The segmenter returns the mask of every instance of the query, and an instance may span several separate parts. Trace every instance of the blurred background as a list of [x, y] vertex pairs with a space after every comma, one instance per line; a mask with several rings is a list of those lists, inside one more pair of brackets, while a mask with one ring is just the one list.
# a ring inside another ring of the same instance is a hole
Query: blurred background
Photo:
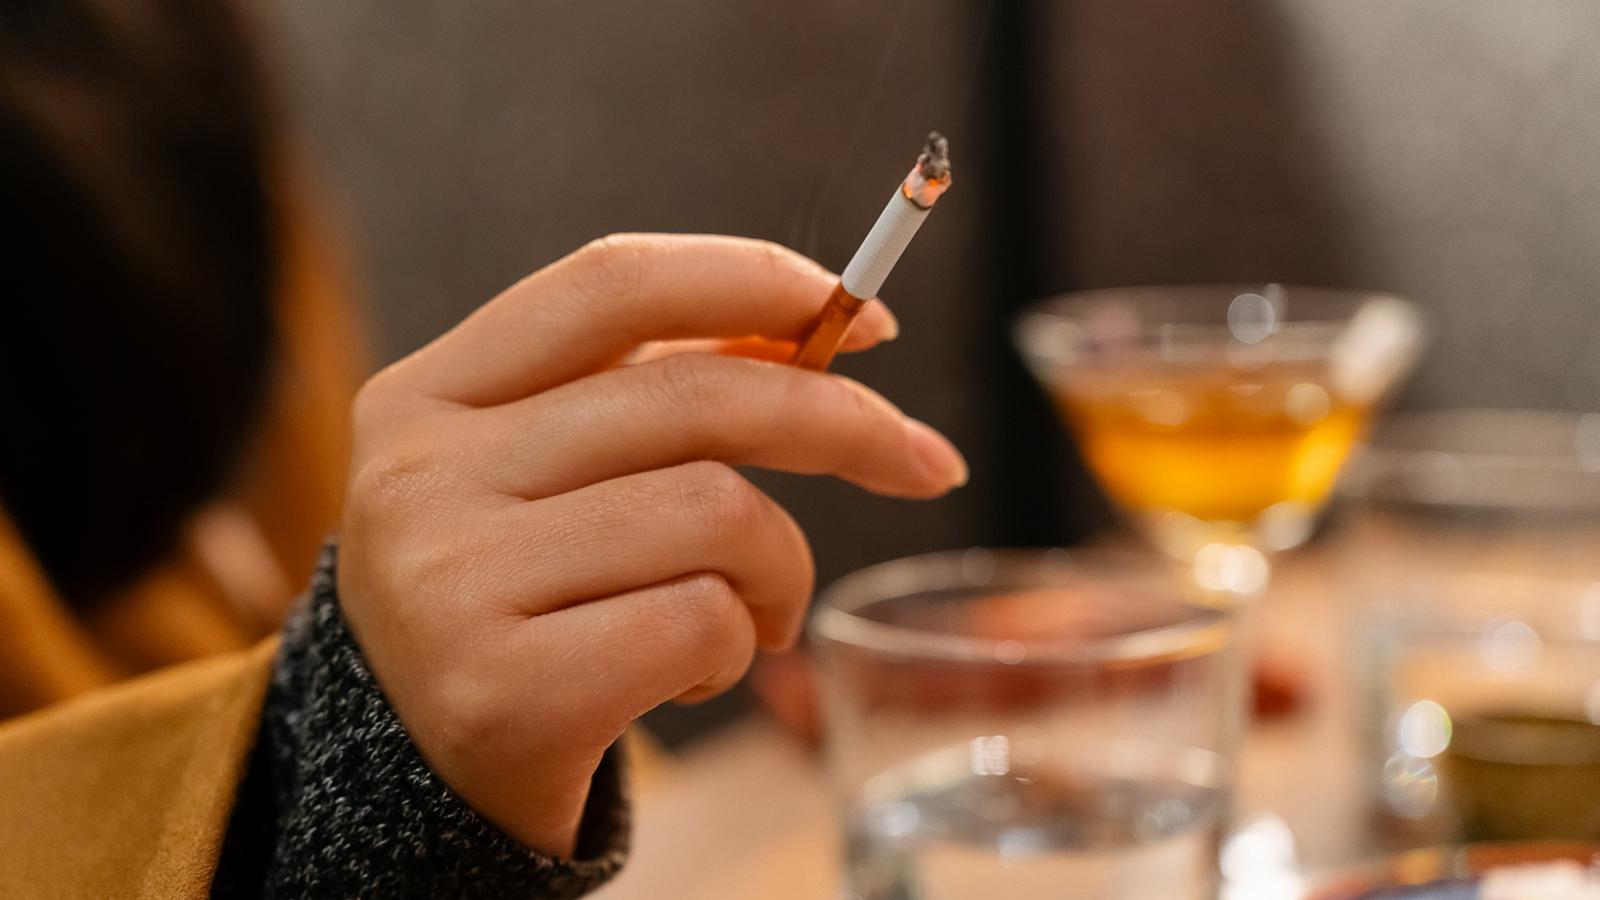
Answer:
[[845, 369], [950, 433], [974, 457], [974, 485], [918, 519], [927, 531], [890, 527], [902, 509], [833, 485], [782, 492], [807, 523], [823, 510], [848, 510], [852, 534], [817, 534], [823, 575], [912, 550], [972, 543], [1071, 541], [1095, 522], [1095, 502], [1068, 468], [1036, 390], [1024, 382], [1009, 345], [1009, 318], [1025, 302], [1070, 288], [1151, 283], [1278, 281], [1389, 290], [1419, 300], [1436, 328], [1434, 348], [1405, 393], [1403, 406], [1512, 405], [1587, 407], [1600, 395], [1600, 331], [1594, 325], [1594, 237], [1600, 205], [1593, 130], [1574, 127], [1600, 98], [1600, 64], [1591, 53], [1600, 15], [1589, 3], [1542, 0], [1516, 7], [1435, 0], [1377, 3], [1222, 0], [1184, 11], [1153, 2], [699, 4], [507, 3], [412, 5], [275, 1], [267, 17], [305, 141], [346, 222], [366, 288], [380, 360], [408, 353], [512, 281], [591, 237], [617, 230], [718, 231], [774, 238], [841, 268], [924, 130], [945, 129], [961, 164], [961, 184], [885, 291], [906, 326], [904, 339]]
[[[950, 136], [958, 181], [884, 289], [903, 337], [837, 367], [953, 437], [973, 465], [968, 487], [918, 509], [834, 483], [756, 474], [811, 534], [822, 584], [862, 566], [922, 551], [983, 545], [1075, 545], [1098, 538], [1115, 520], [1057, 415], [1012, 348], [1012, 321], [1026, 305], [1063, 291], [1147, 284], [1278, 282], [1391, 292], [1416, 301], [1431, 343], [1392, 404], [1399, 413], [1471, 407], [1577, 412], [1570, 497], [1589, 497], [1600, 406], [1600, 129], [1600, 8], [1587, 0], [1235, 0], [1180, 5], [1154, 0], [903, 0], [788, 3], [259, 0], [240, 4], [19, 2], [0, 12], [0, 127], [10, 269], [20, 272], [0, 335], [0, 500], [0, 716], [22, 711], [176, 660], [242, 646], [273, 629], [337, 516], [347, 398], [365, 375], [419, 347], [521, 276], [610, 231], [726, 232], [775, 239], [841, 269], [930, 127]], [[1383, 501], [1387, 475], [1401, 478], [1401, 505], [1491, 505], [1500, 525], [1470, 537], [1407, 526], [1416, 546], [1451, 545], [1464, 559], [1520, 528], [1530, 502], [1498, 464], [1548, 453], [1526, 417], [1412, 424], [1343, 499], [1311, 553], [1319, 573], [1284, 583], [1335, 608], [1366, 601], [1347, 561], [1402, 545], [1338, 512]], [[707, 707], [663, 710], [649, 724], [669, 749], [712, 742], [751, 705], [742, 691]], [[1510, 480], [1506, 496], [1464, 499], [1404, 482], [1420, 451], [1459, 482]], [[768, 752], [698, 765], [757, 780], [801, 750]], [[1279, 742], [1354, 741], [1341, 707]], [[716, 817], [713, 799], [689, 792], [647, 824]], [[1593, 531], [1563, 536], [1563, 564], [1600, 558]], [[1308, 757], [1288, 755], [1268, 779], [1280, 795], [1304, 778]], [[1328, 619], [1286, 622], [1289, 644], [1321, 645]], [[1329, 860], [1357, 854], [1353, 825], [1319, 844]], [[1346, 683], [1342, 649], [1325, 646], [1326, 680]], [[670, 865], [647, 838], [642, 864]], [[1366, 792], [1354, 762], [1343, 787]], [[1482, 443], [1527, 434], [1527, 447]]]
[[952, 436], [972, 461], [971, 485], [924, 511], [843, 486], [760, 477], [812, 535], [821, 584], [862, 565], [920, 551], [972, 545], [1077, 543], [1110, 519], [1011, 343], [1011, 318], [1029, 301], [1066, 290], [1117, 285], [1269, 281], [1386, 290], [1416, 299], [1432, 324], [1434, 344], [1400, 399], [1401, 407], [1504, 406], [1592, 409], [1600, 396], [1600, 330], [1594, 296], [1600, 265], [1590, 248], [1600, 226], [1599, 134], [1577, 126], [1600, 99], [1600, 11], [1580, 0], [1502, 3], [1225, 0], [1179, 8], [1156, 0], [969, 3], [917, 0], [791, 4], [616, 3], [336, 4], [275, 0], [265, 14], [303, 142], [343, 219], [365, 292], [380, 360], [411, 351], [514, 280], [594, 236], [617, 230], [726, 231], [778, 240], [841, 269], [927, 128], [950, 135], [960, 180], [883, 292], [905, 325], [901, 340], [838, 367]]

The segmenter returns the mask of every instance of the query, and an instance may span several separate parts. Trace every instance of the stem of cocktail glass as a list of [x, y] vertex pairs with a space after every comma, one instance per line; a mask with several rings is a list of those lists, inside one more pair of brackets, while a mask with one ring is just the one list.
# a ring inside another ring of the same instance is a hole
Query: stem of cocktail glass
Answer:
[[1271, 560], [1263, 550], [1249, 544], [1213, 543], [1201, 547], [1189, 564], [1189, 575], [1202, 598], [1213, 606], [1230, 611], [1233, 621], [1234, 640], [1239, 650], [1237, 654], [1239, 685], [1246, 701], [1250, 700], [1252, 666], [1259, 655], [1259, 607], [1265, 596], [1271, 580]]
[[[1223, 727], [1225, 757], [1238, 766], [1251, 716], [1254, 662], [1258, 657], [1258, 607], [1270, 583], [1271, 563], [1266, 553], [1249, 544], [1219, 542], [1203, 545], [1189, 562], [1189, 575], [1201, 597], [1213, 605], [1230, 612], [1233, 649], [1230, 655], [1231, 664], [1224, 677], [1229, 679], [1232, 702], [1225, 706], [1227, 719]], [[1231, 821], [1224, 829], [1225, 834], [1231, 833], [1233, 826]], [[1236, 785], [1237, 771], [1228, 775]], [[1239, 810], [1229, 809], [1229, 818], [1237, 814]]]
[[1215, 542], [1203, 545], [1194, 554], [1190, 563], [1190, 575], [1199, 589], [1217, 605], [1231, 608], [1253, 606], [1264, 594], [1270, 582], [1271, 564], [1267, 554], [1253, 545], [1242, 543]]

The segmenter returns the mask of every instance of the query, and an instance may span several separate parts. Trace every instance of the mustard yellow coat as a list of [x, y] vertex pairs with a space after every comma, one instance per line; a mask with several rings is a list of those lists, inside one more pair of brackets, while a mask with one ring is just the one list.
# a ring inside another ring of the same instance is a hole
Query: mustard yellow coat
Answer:
[[271, 639], [249, 650], [183, 665], [75, 699], [0, 727], [0, 898], [206, 898], [234, 801], [253, 744], [276, 641]]
[[[321, 539], [335, 522], [345, 463], [348, 402], [365, 367], [358, 327], [335, 275], [331, 245], [291, 196], [282, 296], [278, 308], [281, 356], [262, 428], [241, 480], [219, 504], [230, 511], [223, 519], [247, 522], [260, 558], [241, 562], [238, 539], [222, 540], [220, 555], [189, 543], [128, 590], [79, 615], [60, 601], [5, 514], [0, 510], [0, 752], [0, 898], [206, 898], [234, 800], [253, 743], [277, 639], [269, 637], [294, 590], [309, 576]], [[253, 609], [237, 593], [260, 593], [264, 582], [268, 596]]]

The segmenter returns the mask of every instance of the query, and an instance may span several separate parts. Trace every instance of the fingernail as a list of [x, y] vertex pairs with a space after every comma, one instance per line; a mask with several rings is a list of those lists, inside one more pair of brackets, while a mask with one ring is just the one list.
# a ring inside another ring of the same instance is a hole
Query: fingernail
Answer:
[[918, 461], [927, 473], [942, 484], [952, 488], [964, 485], [969, 477], [968, 466], [961, 454], [944, 436], [923, 422], [908, 417], [905, 421], [909, 439]]
[[884, 306], [884, 316], [883, 323], [880, 329], [880, 341], [885, 342], [896, 340], [900, 333], [900, 327], [897, 319], [893, 313]]

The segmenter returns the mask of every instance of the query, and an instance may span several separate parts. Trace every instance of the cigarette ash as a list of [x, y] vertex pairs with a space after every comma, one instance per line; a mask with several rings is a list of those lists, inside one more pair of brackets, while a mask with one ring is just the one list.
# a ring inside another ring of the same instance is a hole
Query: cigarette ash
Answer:
[[925, 146], [917, 160], [917, 166], [923, 177], [929, 181], [939, 181], [949, 177], [951, 170], [948, 139], [936, 130], [929, 133]]

